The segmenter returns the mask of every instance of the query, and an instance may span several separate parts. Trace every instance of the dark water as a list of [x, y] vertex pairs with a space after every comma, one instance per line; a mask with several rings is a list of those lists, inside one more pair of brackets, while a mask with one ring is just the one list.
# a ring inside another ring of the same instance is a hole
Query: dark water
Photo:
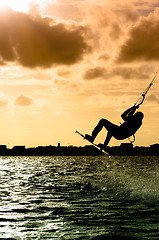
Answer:
[[146, 239], [155, 240], [159, 239], [159, 157], [115, 157], [110, 159], [107, 157], [103, 156], [101, 157], [0, 157], [0, 239], [33, 239], [84, 240], [123, 240]]

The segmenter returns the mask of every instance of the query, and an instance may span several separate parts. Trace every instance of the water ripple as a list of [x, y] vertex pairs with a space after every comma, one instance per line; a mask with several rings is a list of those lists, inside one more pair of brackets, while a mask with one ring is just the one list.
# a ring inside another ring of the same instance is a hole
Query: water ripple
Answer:
[[158, 231], [159, 203], [159, 163], [157, 157], [115, 157], [112, 159], [102, 156], [97, 157], [0, 157], [0, 239], [34, 239], [83, 240], [87, 239], [92, 240], [98, 240], [113, 239], [117, 240], [132, 239], [159, 239]]

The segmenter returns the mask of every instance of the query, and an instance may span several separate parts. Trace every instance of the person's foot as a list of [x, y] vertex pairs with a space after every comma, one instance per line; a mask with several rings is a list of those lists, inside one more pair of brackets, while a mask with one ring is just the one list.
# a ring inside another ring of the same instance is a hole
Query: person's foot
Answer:
[[85, 138], [92, 143], [93, 143], [94, 140], [92, 136], [87, 134], [85, 134]]
[[98, 145], [101, 150], [105, 150], [106, 152], [106, 146], [103, 144], [99, 143]]

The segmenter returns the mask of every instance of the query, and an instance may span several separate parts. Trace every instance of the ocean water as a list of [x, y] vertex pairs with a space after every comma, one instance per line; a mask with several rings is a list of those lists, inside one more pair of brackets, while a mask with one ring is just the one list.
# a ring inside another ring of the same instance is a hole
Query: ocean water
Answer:
[[40, 239], [77, 240], [137, 240], [155, 240], [159, 239], [159, 157], [138, 157], [122, 157], [118, 156], [110, 158], [106, 156], [90, 157], [68, 157], [0, 157], [0, 239]]

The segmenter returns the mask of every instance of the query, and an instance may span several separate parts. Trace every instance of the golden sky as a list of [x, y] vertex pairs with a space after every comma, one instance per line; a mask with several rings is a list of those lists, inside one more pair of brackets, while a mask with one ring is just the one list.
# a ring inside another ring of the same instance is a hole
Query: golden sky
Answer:
[[[76, 130], [86, 133], [90, 133], [101, 117], [105, 118], [116, 124], [122, 122], [120, 115], [126, 109], [133, 105], [148, 85], [159, 67], [159, 1], [155, 0], [142, 1], [132, 0], [47, 0], [43, 1], [37, 0], [0, 0], [0, 145], [5, 144], [9, 147], [16, 145], [36, 146], [41, 145], [55, 145], [59, 142], [63, 145], [86, 145], [85, 141], [75, 134]], [[136, 135], [136, 145], [148, 146], [159, 142], [159, 74], [140, 109], [145, 115], [143, 125]], [[103, 130], [96, 140], [97, 143], [102, 142], [107, 131]], [[112, 139], [109, 145], [118, 145], [129, 140], [119, 141]]]

